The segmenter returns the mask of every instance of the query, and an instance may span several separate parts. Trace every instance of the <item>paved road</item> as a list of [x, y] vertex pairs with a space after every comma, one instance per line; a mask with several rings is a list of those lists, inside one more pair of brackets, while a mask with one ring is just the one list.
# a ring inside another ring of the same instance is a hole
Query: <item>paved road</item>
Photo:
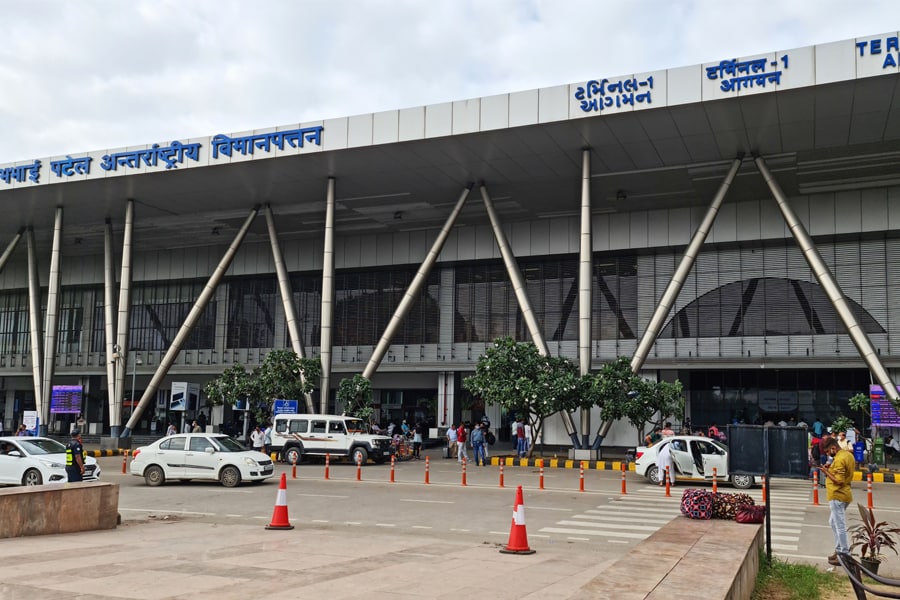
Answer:
[[[306, 528], [360, 532], [388, 531], [405, 535], [424, 533], [462, 541], [474, 539], [483, 543], [502, 544], [507, 541], [515, 487], [521, 484], [524, 488], [529, 540], [533, 547], [562, 544], [574, 548], [589, 548], [592, 553], [611, 558], [648, 536], [679, 513], [681, 486], [674, 488], [670, 498], [662, 490], [629, 472], [626, 477], [626, 494], [621, 494], [621, 472], [586, 470], [584, 476], [584, 492], [580, 491], [580, 475], [577, 469], [545, 469], [541, 491], [539, 468], [505, 467], [503, 488], [499, 487], [499, 468], [468, 466], [464, 488], [459, 466], [454, 460], [431, 460], [429, 472], [430, 485], [425, 485], [425, 461], [397, 463], [392, 484], [389, 465], [369, 465], [362, 468], [359, 482], [355, 465], [331, 464], [326, 482], [323, 463], [298, 465], [295, 480], [290, 467], [276, 466], [276, 477], [262, 484], [229, 489], [206, 482], [171, 483], [161, 488], [148, 488], [139, 477], [121, 475], [121, 457], [101, 458], [105, 480], [121, 483], [120, 506], [124, 519], [180, 518], [212, 523], [267, 524], [271, 519], [280, 472], [288, 473], [288, 509], [292, 523]], [[769, 492], [771, 515], [771, 548], [775, 556], [824, 566], [824, 550], [833, 546], [824, 489], [820, 493], [820, 506], [813, 506], [810, 482], [779, 479], [772, 482]], [[873, 495], [877, 517], [900, 522], [900, 485], [875, 484]], [[867, 503], [865, 485], [854, 483], [855, 501]], [[762, 489], [756, 488], [749, 492], [759, 504]], [[719, 491], [736, 491], [723, 483]], [[847, 514], [855, 522], [855, 506]], [[900, 559], [892, 560], [900, 573]]]

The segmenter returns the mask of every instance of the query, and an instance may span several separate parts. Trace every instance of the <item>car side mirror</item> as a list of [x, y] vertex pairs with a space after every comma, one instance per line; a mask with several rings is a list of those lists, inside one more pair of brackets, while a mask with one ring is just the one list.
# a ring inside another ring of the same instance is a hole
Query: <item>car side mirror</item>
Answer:
[[215, 453], [215, 449], [213, 447], [209, 447], [209, 446], [205, 448], [205, 452], [209, 454], [211, 454]]
[[6, 454], [9, 456], [21, 457], [23, 456], [19, 450], [13, 450], [9, 452]]

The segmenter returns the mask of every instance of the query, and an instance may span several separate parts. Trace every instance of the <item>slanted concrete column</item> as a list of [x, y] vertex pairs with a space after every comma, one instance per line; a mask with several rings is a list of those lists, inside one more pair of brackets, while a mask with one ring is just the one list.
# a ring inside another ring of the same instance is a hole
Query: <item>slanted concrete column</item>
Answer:
[[335, 181], [334, 177], [329, 177], [327, 186], [326, 201], [326, 213], [324, 231], [324, 237], [320, 334], [320, 356], [322, 368], [320, 391], [320, 413], [327, 413], [332, 363], [332, 331], [334, 304], [334, 233]]

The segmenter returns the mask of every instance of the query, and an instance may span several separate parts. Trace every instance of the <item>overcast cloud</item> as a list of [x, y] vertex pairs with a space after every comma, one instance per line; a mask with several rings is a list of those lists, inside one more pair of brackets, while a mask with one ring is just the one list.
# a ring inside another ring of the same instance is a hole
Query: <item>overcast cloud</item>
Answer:
[[224, 133], [457, 100], [705, 62], [882, 33], [897, 25], [895, 0], [726, 1], [530, 0], [139, 0], [1, 0], [4, 37], [0, 50], [0, 163]]

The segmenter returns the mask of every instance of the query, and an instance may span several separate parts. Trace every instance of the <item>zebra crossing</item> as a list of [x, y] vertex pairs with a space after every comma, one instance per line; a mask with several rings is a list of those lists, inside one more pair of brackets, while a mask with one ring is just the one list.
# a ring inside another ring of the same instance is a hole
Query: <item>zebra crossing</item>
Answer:
[[[680, 502], [683, 486], [673, 488], [671, 497], [665, 497], [659, 486], [643, 485], [636, 487], [626, 495], [611, 498], [605, 503], [558, 521], [551, 526], [540, 528], [537, 533], [550, 537], [557, 535], [572, 539], [627, 543], [636, 542], [647, 538], [675, 517], [680, 515]], [[771, 546], [774, 551], [787, 552], [797, 552], [804, 523], [811, 502], [809, 484], [803, 481], [779, 480], [774, 488], [768, 493], [771, 516]], [[743, 492], [749, 494], [758, 505], [762, 502], [762, 492], [760, 488]], [[727, 488], [719, 489], [724, 492], [740, 491]]]

